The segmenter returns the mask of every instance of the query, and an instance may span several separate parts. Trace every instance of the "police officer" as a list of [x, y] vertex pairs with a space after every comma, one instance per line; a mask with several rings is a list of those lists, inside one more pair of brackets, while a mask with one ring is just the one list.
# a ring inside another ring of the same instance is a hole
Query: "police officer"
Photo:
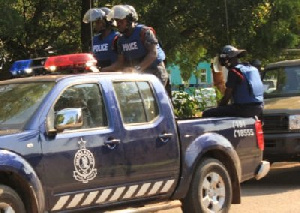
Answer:
[[116, 63], [109, 67], [105, 67], [104, 71], [116, 71], [123, 68], [123, 71], [137, 71], [143, 73], [149, 73], [154, 75], [158, 77], [165, 86], [168, 86], [168, 74], [166, 70], [164, 62], [165, 58], [165, 54], [160, 45], [156, 37], [155, 32], [153, 28], [137, 23], [138, 19], [138, 15], [133, 7], [129, 5], [117, 5], [112, 8], [110, 14], [109, 12], [108, 18], [117, 22], [117, 27], [121, 35], [118, 39], [117, 45], [118, 53], [118, 59]]
[[117, 36], [120, 34], [112, 29], [112, 21], [107, 21], [107, 16], [110, 11], [110, 9], [106, 7], [96, 8], [90, 9], [86, 12], [84, 16], [83, 21], [85, 23], [93, 22], [93, 26], [94, 30], [97, 34], [93, 38], [92, 46], [93, 53], [97, 61], [97, 65], [101, 68], [109, 66], [114, 63], [117, 59], [116, 42]]
[[[246, 51], [244, 50], [238, 49], [230, 45], [226, 45], [222, 50], [219, 56], [220, 64], [228, 69], [228, 80], [227, 78], [225, 93], [219, 104], [219, 106], [215, 108], [209, 109], [203, 112], [203, 117], [221, 117], [225, 116], [242, 117], [256, 117], [260, 118], [263, 108], [263, 85], [258, 71], [255, 67], [251, 65], [246, 63], [244, 64], [240, 63], [239, 58], [245, 55]], [[233, 99], [231, 104], [228, 102]]]

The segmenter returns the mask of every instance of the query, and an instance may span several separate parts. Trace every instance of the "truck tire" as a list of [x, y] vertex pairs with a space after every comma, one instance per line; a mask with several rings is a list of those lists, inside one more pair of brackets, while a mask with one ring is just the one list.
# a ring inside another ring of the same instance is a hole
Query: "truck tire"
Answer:
[[4, 185], [0, 185], [0, 212], [3, 213], [9, 212], [22, 213], [26, 213], [24, 205], [20, 197], [13, 189], [9, 187]]
[[220, 161], [211, 158], [207, 158], [202, 161], [198, 166], [195, 173], [189, 190], [186, 197], [183, 201], [182, 209], [184, 213], [191, 213], [214, 212], [220, 212], [224, 213], [228, 212], [231, 204], [232, 196], [232, 190], [231, 179], [224, 165]]

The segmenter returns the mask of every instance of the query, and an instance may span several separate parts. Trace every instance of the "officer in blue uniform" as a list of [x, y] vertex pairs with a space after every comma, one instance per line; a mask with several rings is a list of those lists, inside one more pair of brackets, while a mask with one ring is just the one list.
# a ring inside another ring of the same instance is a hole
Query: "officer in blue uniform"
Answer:
[[133, 7], [129, 5], [115, 5], [112, 9], [107, 18], [117, 22], [117, 27], [119, 31], [122, 35], [118, 39], [117, 45], [118, 53], [118, 59], [116, 63], [111, 66], [104, 69], [104, 71], [116, 71], [120, 69], [124, 71], [132, 72], [137, 71], [143, 73], [149, 73], [157, 76], [166, 87], [170, 86], [169, 85], [168, 78], [168, 74], [166, 70], [164, 62], [165, 58], [165, 54], [160, 45], [156, 37], [154, 29], [137, 23], [138, 19], [138, 15]]
[[96, 8], [90, 9], [86, 12], [84, 16], [83, 21], [85, 23], [93, 22], [94, 31], [97, 33], [93, 38], [92, 47], [93, 53], [97, 61], [97, 66], [101, 68], [107, 67], [114, 63], [117, 59], [116, 40], [119, 33], [112, 29], [112, 21], [107, 21], [107, 16], [110, 11], [110, 9], [106, 7]]
[[[227, 78], [225, 93], [219, 104], [219, 106], [215, 108], [209, 109], [203, 112], [203, 117], [221, 117], [225, 116], [242, 117], [253, 117], [257, 116], [259, 118], [261, 117], [263, 108], [263, 93], [264, 91], [262, 82], [258, 70], [253, 66], [247, 63], [240, 63], [239, 58], [243, 56], [247, 52], [244, 50], [240, 50], [230, 45], [226, 45], [219, 56], [219, 60], [220, 64], [228, 69], [228, 80]], [[230, 105], [229, 103], [231, 99], [232, 103]]]

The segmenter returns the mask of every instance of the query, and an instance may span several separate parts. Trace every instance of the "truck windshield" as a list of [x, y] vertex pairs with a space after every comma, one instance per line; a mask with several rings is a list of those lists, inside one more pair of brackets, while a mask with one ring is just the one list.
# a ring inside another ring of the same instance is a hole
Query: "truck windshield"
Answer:
[[27, 122], [39, 106], [44, 98], [54, 86], [55, 82], [37, 82], [33, 83], [29, 83], [7, 84], [0, 84], [0, 131], [9, 130], [22, 130]]
[[279, 97], [300, 95], [300, 66], [294, 66], [292, 67], [280, 67], [270, 70], [266, 70], [263, 76], [263, 82], [264, 86], [265, 98]]

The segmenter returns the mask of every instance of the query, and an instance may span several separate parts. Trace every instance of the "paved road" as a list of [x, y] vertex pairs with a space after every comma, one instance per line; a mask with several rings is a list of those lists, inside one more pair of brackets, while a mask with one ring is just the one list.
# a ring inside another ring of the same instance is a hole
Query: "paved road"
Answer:
[[259, 181], [252, 181], [246, 182], [242, 184], [242, 205], [233, 205], [229, 213], [253, 213], [251, 212], [260, 213], [300, 213], [300, 163], [274, 163], [271, 168], [270, 173], [264, 178]]
[[[258, 181], [254, 180], [248, 181], [242, 184], [242, 204], [236, 205], [232, 205], [229, 213], [300, 213], [300, 163], [274, 163], [271, 168], [270, 173], [264, 178]], [[182, 213], [179, 207], [175, 209], [163, 211], [159, 211], [159, 213]]]

